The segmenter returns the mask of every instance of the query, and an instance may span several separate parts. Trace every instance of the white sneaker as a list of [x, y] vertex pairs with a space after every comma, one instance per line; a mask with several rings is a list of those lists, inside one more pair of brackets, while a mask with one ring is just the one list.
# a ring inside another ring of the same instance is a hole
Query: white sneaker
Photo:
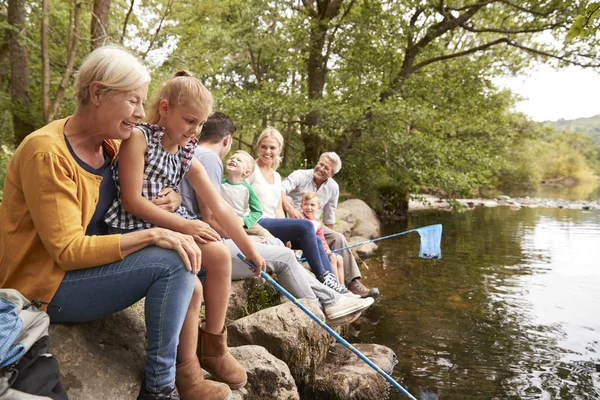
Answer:
[[358, 311], [354, 313], [353, 313], [334, 319], [327, 319], [327, 324], [332, 327], [337, 326], [347, 325], [357, 320], [360, 316], [362, 312], [363, 311]]
[[336, 304], [329, 306], [325, 307], [325, 314], [328, 319], [334, 319], [342, 317], [349, 314], [364, 310], [373, 304], [374, 299], [370, 297], [366, 298], [358, 298], [343, 296], [341, 296], [340, 300]]
[[348, 292], [343, 294], [343, 296], [354, 298], [361, 298], [361, 295], [352, 293], [353, 292], [348, 291]]

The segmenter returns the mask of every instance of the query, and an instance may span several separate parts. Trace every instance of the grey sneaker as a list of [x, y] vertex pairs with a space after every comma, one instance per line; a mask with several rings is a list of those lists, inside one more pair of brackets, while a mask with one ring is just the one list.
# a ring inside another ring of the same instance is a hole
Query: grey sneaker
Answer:
[[319, 276], [319, 281], [325, 285], [326, 286], [343, 295], [344, 295], [349, 292], [344, 286], [339, 284], [334, 275], [329, 272], [327, 272]]

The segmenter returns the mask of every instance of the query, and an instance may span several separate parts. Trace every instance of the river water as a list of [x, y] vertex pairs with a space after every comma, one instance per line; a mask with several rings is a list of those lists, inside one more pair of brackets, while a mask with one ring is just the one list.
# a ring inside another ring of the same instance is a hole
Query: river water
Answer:
[[[381, 297], [360, 322], [350, 328], [350, 341], [382, 344], [394, 349], [399, 362], [391, 376], [418, 398], [461, 399], [600, 399], [600, 211], [522, 208], [516, 212], [506, 207], [480, 208], [462, 213], [424, 212], [413, 215], [406, 221], [382, 226], [384, 235], [438, 223], [443, 225], [442, 260], [418, 259], [420, 235], [414, 233], [381, 241], [377, 255], [367, 260], [362, 268], [365, 284], [380, 287]], [[405, 398], [393, 388], [390, 399]]]

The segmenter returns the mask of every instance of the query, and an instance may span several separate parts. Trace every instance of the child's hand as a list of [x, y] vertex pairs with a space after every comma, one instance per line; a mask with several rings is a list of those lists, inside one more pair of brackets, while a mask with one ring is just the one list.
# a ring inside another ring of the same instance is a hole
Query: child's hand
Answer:
[[[250, 254], [251, 255], [246, 255], [246, 259], [251, 262], [256, 266], [256, 270], [254, 272], [257, 277], [260, 276], [261, 271], [266, 271], [266, 262], [259, 253], [255, 251]], [[251, 266], [248, 268], [252, 270]]]
[[238, 221], [239, 221], [241, 226], [243, 227], [245, 226], [245, 222], [244, 222], [243, 218], [242, 218], [238, 216], [237, 219], [238, 217]]
[[195, 219], [193, 220], [188, 220], [188, 221], [184, 229], [185, 233], [192, 236], [198, 244], [205, 244], [209, 242], [216, 241], [220, 240], [220, 235], [206, 223], [200, 220]]

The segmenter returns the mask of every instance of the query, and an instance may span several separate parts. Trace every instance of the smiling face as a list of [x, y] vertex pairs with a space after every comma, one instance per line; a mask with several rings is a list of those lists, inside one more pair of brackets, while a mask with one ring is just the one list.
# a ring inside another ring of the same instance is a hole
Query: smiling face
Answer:
[[320, 204], [319, 197], [315, 195], [315, 197], [304, 197], [301, 204], [301, 208], [305, 216], [312, 219], [316, 219], [316, 214], [320, 208]]
[[165, 134], [163, 137], [163, 146], [167, 151], [176, 150], [178, 146], [184, 147], [195, 137], [199, 134], [208, 117], [208, 110], [194, 103], [186, 105], [182, 105], [170, 106], [166, 100], [162, 100], [160, 104], [160, 118], [157, 124], [165, 127]]
[[260, 161], [265, 165], [271, 166], [276, 158], [280, 156], [281, 149], [277, 141], [270, 137], [264, 137], [258, 145], [258, 156]]
[[242, 181], [251, 174], [250, 162], [253, 160], [248, 160], [248, 156], [241, 153], [234, 153], [229, 159], [226, 164], [226, 168], [228, 175], [229, 180], [235, 182]]
[[325, 157], [321, 157], [317, 163], [314, 168], [314, 178], [316, 182], [321, 183], [330, 178], [334, 175], [334, 171], [335, 165], [329, 158]]
[[95, 92], [91, 95], [96, 97], [92, 99], [92, 102], [97, 105], [99, 129], [106, 132], [105, 138], [116, 139], [126, 139], [130, 136], [135, 124], [145, 117], [144, 108], [144, 103], [147, 97], [148, 83], [134, 90], [123, 92], [115, 92], [109, 93], [103, 92], [101, 87], [95, 83], [91, 87]]

